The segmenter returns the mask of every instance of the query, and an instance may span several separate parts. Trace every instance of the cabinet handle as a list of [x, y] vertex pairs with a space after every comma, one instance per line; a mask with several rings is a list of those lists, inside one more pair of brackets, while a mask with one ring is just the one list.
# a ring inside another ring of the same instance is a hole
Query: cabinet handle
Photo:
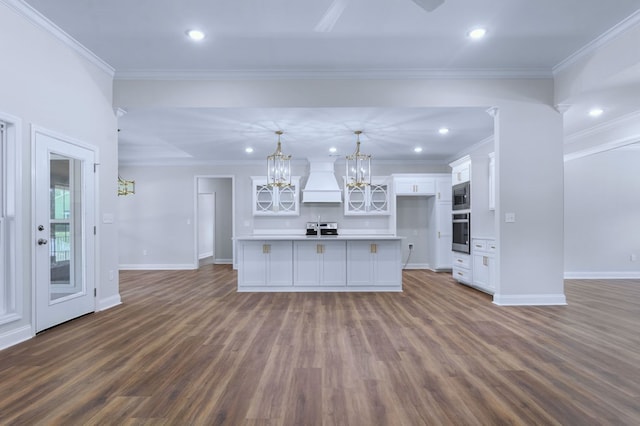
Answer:
[[477, 248], [481, 248], [482, 246], [483, 245], [476, 244], [475, 247]]
[[441, 194], [439, 191], [437, 194], [437, 198], [438, 200], [441, 199]]
[[441, 233], [442, 232], [438, 231], [438, 238], [441, 238]]
[[370, 253], [374, 253], [373, 254], [377, 253], [377, 243], [376, 245], [375, 243], [370, 245]]
[[458, 264], [459, 263], [463, 263], [463, 260], [461, 259], [457, 259]]
[[487, 256], [483, 256], [483, 264], [484, 266], [488, 266], [488, 258]]
[[457, 172], [457, 180], [460, 181], [461, 179], [461, 172]]
[[457, 272], [457, 273], [459, 276], [463, 276], [464, 274], [460, 272]]
[[270, 253], [270, 245], [268, 244], [263, 244], [263, 254], [267, 254]]
[[496, 246], [495, 245], [491, 245], [490, 248], [492, 249], [496, 249]]
[[323, 254], [324, 252], [324, 248], [322, 244], [317, 244], [317, 254]]

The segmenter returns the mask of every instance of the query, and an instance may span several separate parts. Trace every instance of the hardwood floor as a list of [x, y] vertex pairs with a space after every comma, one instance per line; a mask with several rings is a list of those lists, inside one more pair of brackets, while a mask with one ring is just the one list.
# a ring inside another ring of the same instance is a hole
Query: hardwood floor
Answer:
[[484, 425], [517, 424], [537, 425], [640, 424], [640, 280], [566, 281], [568, 306], [544, 307], [500, 307], [492, 304], [489, 296], [453, 282], [449, 275], [416, 270], [403, 272], [404, 293], [235, 293], [236, 273], [227, 265], [206, 265], [198, 271], [128, 271], [120, 274], [123, 305], [60, 325], [26, 342], [0, 352], [0, 424], [44, 424], [345, 425]]

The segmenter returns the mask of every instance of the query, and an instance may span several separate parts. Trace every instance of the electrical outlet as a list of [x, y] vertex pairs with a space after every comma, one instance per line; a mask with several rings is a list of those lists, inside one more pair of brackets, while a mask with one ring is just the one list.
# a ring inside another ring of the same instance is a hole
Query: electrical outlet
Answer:
[[413, 248], [413, 244], [409, 244], [408, 247], [409, 245], [409, 250], [412, 250]]

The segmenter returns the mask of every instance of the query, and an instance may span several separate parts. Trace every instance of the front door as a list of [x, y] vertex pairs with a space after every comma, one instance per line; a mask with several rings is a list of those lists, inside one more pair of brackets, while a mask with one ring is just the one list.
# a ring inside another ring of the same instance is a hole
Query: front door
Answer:
[[36, 307], [35, 314], [36, 332], [38, 332], [95, 310], [94, 291], [95, 236], [94, 231], [94, 151], [37, 131], [35, 138], [35, 239], [35, 293]]

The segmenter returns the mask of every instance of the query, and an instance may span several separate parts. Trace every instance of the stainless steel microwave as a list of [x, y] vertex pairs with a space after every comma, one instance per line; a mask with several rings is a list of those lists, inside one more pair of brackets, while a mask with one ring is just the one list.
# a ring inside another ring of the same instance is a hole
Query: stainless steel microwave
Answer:
[[464, 183], [457, 184], [452, 187], [452, 210], [467, 210], [471, 208], [470, 191], [470, 182], [462, 182]]

